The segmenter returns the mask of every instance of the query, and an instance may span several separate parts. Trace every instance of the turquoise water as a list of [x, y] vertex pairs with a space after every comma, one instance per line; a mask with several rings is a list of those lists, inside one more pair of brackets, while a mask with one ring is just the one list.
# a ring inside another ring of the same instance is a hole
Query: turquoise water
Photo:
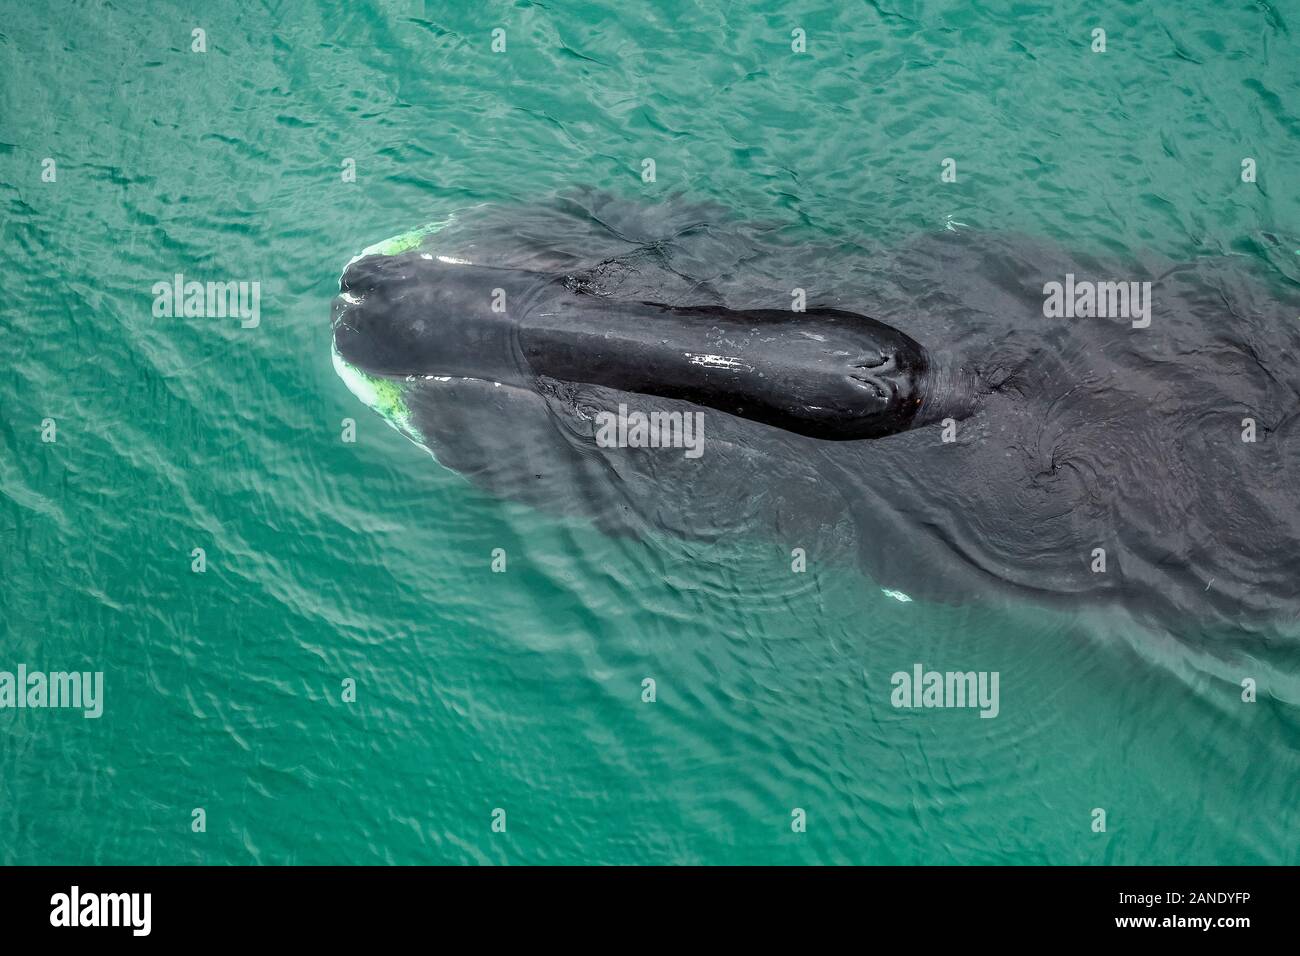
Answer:
[[[902, 243], [918, 234], [964, 228], [1015, 231], [1115, 255], [1237, 255], [1292, 288], [1300, 275], [1295, 159], [1300, 95], [1294, 4], [1025, 4], [527, 3], [25, 4], [0, 0], [0, 228], [6, 265], [0, 386], [0, 669], [103, 671], [104, 716], [92, 721], [71, 710], [0, 710], [0, 863], [759, 863], [1300, 863], [1300, 631], [1207, 643], [1139, 624], [1118, 610], [897, 601], [853, 567], [817, 564], [794, 576], [773, 541], [625, 539], [480, 493], [365, 410], [333, 373], [328, 310], [342, 266], [365, 245], [472, 203], [524, 203], [579, 185], [654, 203], [675, 192], [714, 201], [813, 241]], [[890, 674], [925, 667], [1000, 672], [1000, 715], [892, 708]], [[260, 320], [155, 317], [153, 285], [180, 272], [192, 279], [260, 281]], [[1258, 701], [1241, 702], [1241, 677], [1258, 679]], [[1107, 52], [1091, 52], [1093, 27], [1107, 30]], [[940, 182], [943, 159], [956, 159], [957, 182]], [[806, 31], [807, 52], [791, 52], [793, 29]], [[1257, 182], [1240, 179], [1245, 157], [1256, 160]], [[356, 442], [342, 441], [343, 419], [356, 418]]]

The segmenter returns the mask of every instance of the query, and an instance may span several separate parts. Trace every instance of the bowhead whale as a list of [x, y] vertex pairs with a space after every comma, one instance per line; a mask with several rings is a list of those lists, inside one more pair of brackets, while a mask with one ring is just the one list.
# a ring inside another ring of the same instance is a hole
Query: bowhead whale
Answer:
[[[785, 239], [778, 223], [742, 223], [716, 207], [673, 201], [649, 208], [592, 193], [531, 207], [481, 207], [370, 248], [347, 264], [332, 311], [333, 363], [350, 389], [446, 466], [492, 494], [592, 521], [609, 530], [699, 538], [755, 533], [778, 546], [773, 561], [797, 547], [822, 560], [856, 562], [885, 593], [937, 600], [1091, 601], [1112, 604], [1171, 630], [1217, 636], [1295, 629], [1300, 616], [1300, 433], [1300, 331], [1293, 291], [1225, 256], [1181, 262], [1144, 254], [1130, 260], [1077, 253], [1025, 237], [949, 232], [922, 236], [896, 247]], [[1153, 306], [1149, 323], [1047, 316], [1044, 288], [1073, 276], [1150, 281]], [[599, 440], [602, 420], [627, 413], [703, 415], [706, 451], [698, 460], [664, 447], [611, 446]], [[807, 308], [791, 309], [791, 290], [807, 293]]]
[[715, 305], [679, 306], [591, 294], [573, 275], [475, 265], [408, 250], [390, 255], [372, 254], [351, 262], [342, 276], [333, 316], [334, 350], [343, 362], [367, 376], [471, 378], [531, 389], [541, 380], [609, 387], [648, 398], [678, 399], [803, 435], [830, 440], [876, 439], [969, 411], [975, 400], [976, 377], [967, 371], [939, 369], [923, 347], [905, 333], [866, 316], [837, 309], [730, 309]]

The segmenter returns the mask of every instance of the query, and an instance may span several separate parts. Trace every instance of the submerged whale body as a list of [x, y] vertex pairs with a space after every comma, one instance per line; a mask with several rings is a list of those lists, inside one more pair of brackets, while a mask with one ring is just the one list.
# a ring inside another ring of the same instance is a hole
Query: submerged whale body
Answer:
[[[855, 560], [882, 589], [923, 599], [956, 600], [1032, 595], [1044, 601], [1102, 600], [1175, 628], [1190, 620], [1206, 632], [1267, 631], [1300, 616], [1300, 454], [1297, 308], [1238, 262], [1206, 258], [1191, 263], [1102, 261], [1018, 237], [946, 234], [879, 251], [783, 240], [772, 224], [739, 223], [719, 208], [672, 202], [651, 209], [588, 194], [527, 208], [485, 206], [371, 248], [348, 264], [333, 309], [334, 363], [352, 390], [447, 467], [492, 493], [557, 513], [586, 516], [607, 529], [707, 538], [750, 533], [831, 560]], [[1146, 329], [1103, 318], [1045, 318], [1043, 285], [1067, 275], [1152, 280], [1153, 321]], [[601, 441], [601, 423], [628, 414], [702, 416], [703, 452]], [[807, 311], [788, 308], [795, 288], [807, 289]]]

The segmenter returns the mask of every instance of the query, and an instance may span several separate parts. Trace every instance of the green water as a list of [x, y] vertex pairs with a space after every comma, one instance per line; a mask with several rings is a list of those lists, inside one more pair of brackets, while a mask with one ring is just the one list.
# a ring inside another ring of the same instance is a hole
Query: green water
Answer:
[[[892, 599], [855, 569], [812, 564], [804, 576], [773, 571], [789, 559], [769, 542], [631, 542], [486, 497], [437, 464], [355, 401], [329, 363], [329, 301], [344, 263], [363, 246], [470, 203], [531, 201], [572, 185], [592, 185], [650, 202], [677, 190], [850, 245], [863, 234], [892, 241], [943, 228], [1011, 229], [1110, 253], [1233, 254], [1254, 259], [1283, 283], [1300, 277], [1296, 164], [1300, 10], [1292, 3], [787, 3], [125, 3], [0, 1], [0, 237], [4, 263], [0, 382], [0, 669], [103, 671], [103, 717], [66, 710], [0, 710], [0, 863], [608, 862], [1300, 863], [1300, 694], [1293, 633], [1265, 643], [1179, 641], [1106, 612], [935, 606]], [[1000, 672], [1000, 714], [892, 708], [890, 674], [914, 665]], [[191, 279], [260, 281], [260, 320], [154, 317], [152, 287], [179, 272]], [[1258, 702], [1240, 701], [1242, 676], [1259, 680]], [[1241, 182], [1242, 158], [1256, 160], [1258, 182]], [[1093, 27], [1107, 30], [1107, 52], [1091, 52]], [[792, 29], [807, 31], [807, 53], [791, 52]], [[940, 182], [943, 159], [956, 159], [957, 182]], [[207, 52], [192, 52], [193, 28], [206, 30]], [[192, 571], [192, 549], [206, 549], [206, 572]], [[509, 556], [505, 573], [490, 570], [495, 548]]]

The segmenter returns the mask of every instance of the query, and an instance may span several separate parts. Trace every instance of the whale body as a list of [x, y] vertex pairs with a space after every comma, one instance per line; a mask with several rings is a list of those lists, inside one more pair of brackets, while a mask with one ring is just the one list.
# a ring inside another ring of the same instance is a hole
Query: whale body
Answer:
[[[332, 322], [334, 365], [353, 391], [445, 466], [495, 495], [594, 522], [612, 533], [667, 534], [706, 540], [747, 533], [836, 562], [855, 562], [885, 593], [942, 601], [1032, 599], [1114, 604], [1164, 626], [1238, 635], [1295, 623], [1300, 612], [1300, 452], [1297, 305], [1258, 274], [1229, 259], [1120, 261], [1076, 254], [1034, 239], [953, 233], [920, 237], [896, 249], [843, 250], [842, 244], [785, 241], [771, 224], [742, 223], [716, 207], [672, 202], [653, 208], [588, 193], [532, 208], [483, 207], [368, 249], [344, 270]], [[1150, 324], [1044, 315], [1044, 287], [1067, 276], [1152, 282]], [[665, 447], [602, 444], [601, 422], [629, 410], [650, 415], [702, 415], [704, 445], [698, 459]], [[805, 312], [788, 306], [795, 288], [809, 290]]]
[[576, 276], [476, 265], [408, 251], [364, 256], [352, 262], [342, 276], [333, 316], [334, 349], [344, 363], [368, 375], [400, 378], [431, 375], [488, 380], [530, 389], [541, 379], [608, 387], [650, 397], [679, 399], [803, 435], [830, 440], [874, 439], [934, 421], [968, 405], [940, 388], [941, 377], [923, 347], [904, 333], [866, 316], [838, 309], [731, 309], [716, 305], [688, 306], [614, 298], [584, 292]]

